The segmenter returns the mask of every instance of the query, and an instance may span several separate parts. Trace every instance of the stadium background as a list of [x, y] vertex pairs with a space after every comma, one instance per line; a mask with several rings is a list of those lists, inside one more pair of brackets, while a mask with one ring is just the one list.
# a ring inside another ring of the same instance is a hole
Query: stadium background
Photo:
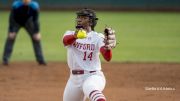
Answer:
[[[107, 85], [104, 92], [108, 100], [115, 101], [179, 101], [180, 86], [180, 73], [179, 75], [180, 67], [180, 18], [180, 0], [36, 0], [40, 2], [41, 11], [40, 20], [41, 26], [42, 40], [43, 50], [49, 66], [43, 67], [36, 64], [33, 51], [29, 37], [23, 29], [19, 33], [15, 45], [11, 60], [11, 64], [7, 67], [0, 64], [0, 101], [62, 101], [63, 90], [67, 79], [68, 79], [68, 70], [66, 62], [66, 50], [61, 43], [61, 39], [64, 32], [69, 29], [74, 29], [75, 11], [85, 7], [94, 8], [97, 12], [97, 14], [100, 19], [96, 28], [97, 32], [102, 32], [106, 24], [107, 25], [111, 26], [116, 30], [117, 34], [118, 45], [113, 51], [113, 58], [111, 63], [103, 62], [102, 66], [107, 80]], [[2, 55], [5, 39], [7, 35], [8, 19], [10, 8], [13, 0], [0, 0], [0, 58]], [[145, 90], [148, 88], [167, 88], [172, 90]]]
[[[87, 7], [99, 9], [104, 10], [124, 10], [174, 10], [179, 11], [180, 9], [180, 1], [178, 0], [135, 0], [137, 1], [131, 0], [75, 0], [77, 1], [71, 0], [36, 0], [40, 3], [41, 7], [41, 8], [52, 9], [69, 9], [78, 8]], [[13, 0], [0, 0], [1, 4], [0, 5], [1, 8], [6, 8], [10, 7]]]

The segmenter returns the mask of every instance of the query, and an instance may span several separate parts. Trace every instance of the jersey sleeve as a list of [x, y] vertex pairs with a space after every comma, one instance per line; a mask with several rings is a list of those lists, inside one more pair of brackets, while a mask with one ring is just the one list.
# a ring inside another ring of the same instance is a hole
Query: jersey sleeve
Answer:
[[75, 38], [70, 35], [74, 35], [74, 31], [66, 31], [63, 36], [62, 41], [64, 45], [64, 46], [68, 46], [69, 45], [75, 41]]
[[63, 36], [63, 37], [67, 35], [73, 35], [75, 31], [71, 31], [69, 30], [65, 32]]

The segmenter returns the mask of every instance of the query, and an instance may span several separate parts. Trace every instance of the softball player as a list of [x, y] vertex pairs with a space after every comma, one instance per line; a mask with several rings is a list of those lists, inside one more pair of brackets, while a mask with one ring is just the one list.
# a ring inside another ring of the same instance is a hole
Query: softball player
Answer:
[[13, 50], [13, 46], [16, 38], [16, 36], [18, 32], [21, 27], [25, 28], [25, 29], [28, 33], [31, 38], [33, 45], [34, 50], [37, 62], [41, 65], [46, 65], [46, 63], [44, 60], [42, 52], [40, 40], [41, 38], [39, 30], [40, 30], [39, 25], [39, 6], [37, 2], [29, 0], [17, 0], [13, 2], [12, 8], [10, 13], [9, 22], [9, 29], [8, 34], [5, 45], [4, 49], [3, 58], [3, 63], [4, 65], [8, 65], [9, 61], [9, 59]]
[[[66, 31], [63, 37], [63, 43], [64, 45], [67, 49], [67, 59], [68, 65], [70, 69], [70, 77], [67, 83], [65, 88], [63, 97], [63, 101], [85, 101], [87, 97], [88, 98], [92, 101], [106, 101], [106, 99], [102, 92], [105, 86], [106, 82], [103, 72], [101, 70], [101, 65], [99, 57], [100, 52], [101, 53], [105, 60], [110, 61], [112, 57], [112, 48], [116, 46], [116, 41], [114, 32], [115, 31], [110, 28], [106, 28], [105, 31], [106, 35], [94, 31], [94, 26], [95, 28], [98, 19], [94, 11], [90, 9], [83, 9], [79, 11], [78, 10], [76, 21], [77, 23], [76, 27], [76, 31]], [[85, 30], [88, 33], [84, 33]]]

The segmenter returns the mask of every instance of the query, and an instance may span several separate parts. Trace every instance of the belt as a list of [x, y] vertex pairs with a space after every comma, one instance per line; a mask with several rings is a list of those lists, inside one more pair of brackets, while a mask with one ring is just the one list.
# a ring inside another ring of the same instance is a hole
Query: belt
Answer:
[[97, 71], [90, 71], [78, 70], [72, 70], [72, 74], [77, 75], [88, 73], [92, 73]]

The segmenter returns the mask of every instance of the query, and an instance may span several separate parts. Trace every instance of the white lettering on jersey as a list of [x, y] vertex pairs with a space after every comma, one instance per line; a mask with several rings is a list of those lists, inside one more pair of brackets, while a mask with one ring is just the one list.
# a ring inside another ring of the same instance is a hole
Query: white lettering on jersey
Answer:
[[76, 41], [73, 45], [75, 48], [80, 49], [92, 51], [96, 50], [95, 49], [95, 44], [85, 44], [77, 42]]

